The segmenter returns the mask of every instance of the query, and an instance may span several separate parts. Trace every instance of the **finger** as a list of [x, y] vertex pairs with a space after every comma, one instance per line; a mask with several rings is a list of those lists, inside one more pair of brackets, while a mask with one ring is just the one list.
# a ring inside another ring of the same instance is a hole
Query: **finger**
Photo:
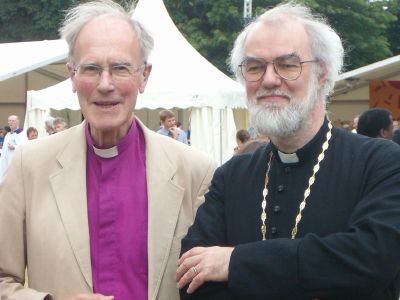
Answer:
[[205, 277], [197, 270], [197, 275], [193, 278], [188, 287], [187, 292], [189, 294], [190, 294], [196, 291], [205, 281]]
[[178, 261], [178, 264], [180, 264], [188, 258], [192, 256], [200, 255], [201, 254], [206, 251], [207, 248], [203, 247], [195, 247], [191, 249], [183, 254]]
[[192, 268], [193, 268], [195, 265], [197, 269], [197, 266], [201, 261], [202, 258], [201, 255], [195, 255], [197, 256], [192, 256], [187, 258], [183, 261], [182, 262], [177, 269], [175, 278], [177, 282], [178, 281]]
[[198, 268], [194, 267], [192, 267], [188, 269], [180, 279], [178, 283], [178, 288], [180, 289], [182, 288], [191, 282], [197, 276], [199, 272]]

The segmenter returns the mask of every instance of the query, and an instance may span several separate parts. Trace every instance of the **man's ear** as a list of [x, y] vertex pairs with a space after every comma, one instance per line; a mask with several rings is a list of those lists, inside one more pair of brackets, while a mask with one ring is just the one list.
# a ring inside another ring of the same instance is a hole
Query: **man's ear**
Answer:
[[390, 139], [390, 129], [381, 128], [379, 131], [379, 137], [387, 139]]
[[72, 91], [75, 93], [76, 92], [75, 81], [74, 79], [76, 74], [75, 73], [73, 65], [71, 62], [69, 62], [66, 64], [67, 68], [72, 84]]
[[139, 92], [142, 93], [143, 93], [147, 84], [148, 79], [150, 75], [152, 68], [152, 64], [148, 63], [143, 70], [141, 74], [142, 78], [142, 81], [139, 88]]
[[327, 71], [326, 64], [324, 63], [319, 63], [319, 70], [318, 81], [320, 86], [323, 86], [325, 83], [327, 79]]

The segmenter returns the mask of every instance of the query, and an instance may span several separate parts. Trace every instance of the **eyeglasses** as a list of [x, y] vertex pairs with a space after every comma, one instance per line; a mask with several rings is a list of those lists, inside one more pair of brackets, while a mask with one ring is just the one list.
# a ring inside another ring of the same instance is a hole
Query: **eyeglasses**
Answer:
[[266, 72], [268, 64], [272, 64], [275, 72], [284, 80], [292, 81], [298, 79], [301, 74], [302, 70], [302, 65], [305, 63], [309, 63], [318, 62], [315, 60], [301, 61], [297, 55], [286, 55], [284, 56], [278, 57], [272, 61], [267, 61], [261, 58], [247, 58], [239, 65], [242, 74], [244, 78], [247, 82], [254, 82], [258, 81], [263, 77]]
[[101, 74], [105, 69], [109, 72], [111, 76], [114, 81], [122, 81], [128, 79], [135, 73], [139, 71], [146, 66], [146, 61], [142, 65], [138, 66], [133, 66], [129, 64], [116, 64], [106, 67], [102, 67], [98, 65], [89, 63], [87, 64], [76, 65], [73, 69], [76, 74], [83, 79], [88, 80], [86, 81], [97, 82], [100, 78]]

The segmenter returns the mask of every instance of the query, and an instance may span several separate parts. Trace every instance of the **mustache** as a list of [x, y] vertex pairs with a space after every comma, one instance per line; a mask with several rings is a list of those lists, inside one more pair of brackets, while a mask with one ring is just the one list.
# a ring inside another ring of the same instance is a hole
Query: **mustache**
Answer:
[[256, 93], [256, 97], [272, 96], [274, 95], [281, 96], [285, 96], [289, 98], [290, 100], [292, 97], [292, 95], [288, 92], [284, 90], [280, 89], [259, 89]]

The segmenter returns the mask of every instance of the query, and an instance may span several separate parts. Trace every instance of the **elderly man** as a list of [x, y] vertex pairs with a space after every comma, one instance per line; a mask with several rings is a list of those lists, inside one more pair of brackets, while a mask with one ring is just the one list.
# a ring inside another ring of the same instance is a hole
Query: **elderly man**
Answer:
[[10, 164], [16, 148], [19, 145], [24, 141], [26, 141], [25, 135], [21, 134], [22, 130], [19, 126], [19, 120], [18, 116], [14, 115], [10, 115], [8, 118], [8, 126], [10, 127], [11, 131], [4, 137], [3, 144], [2, 152], [0, 158], [0, 182], [5, 174]]
[[[134, 109], [138, 93], [143, 93], [152, 67], [147, 61], [153, 42], [146, 30], [121, 7], [110, 0], [83, 3], [69, 11], [61, 31], [70, 48], [68, 67], [74, 90], [78, 95], [80, 106], [86, 121], [79, 125], [46, 138], [25, 144], [18, 149], [5, 180], [0, 186], [0, 299], [86, 299], [177, 299], [179, 294], [174, 277], [180, 250], [180, 240], [193, 220], [195, 212], [207, 189], [214, 169], [214, 162], [200, 153], [144, 127], [134, 116]], [[30, 288], [24, 288], [26, 266]]]
[[307, 7], [287, 2], [266, 12], [246, 27], [236, 40], [231, 59], [232, 67], [246, 87], [249, 111], [253, 125], [259, 133], [269, 136], [272, 143], [259, 149], [253, 154], [236, 156], [216, 171], [204, 204], [198, 209], [195, 222], [182, 242], [182, 255], [176, 277], [184, 299], [381, 299], [398, 299], [400, 282], [400, 181], [400, 148], [389, 141], [364, 137], [332, 127], [325, 110], [327, 94], [331, 91], [342, 64], [343, 50], [339, 37], [323, 20], [313, 15]]

